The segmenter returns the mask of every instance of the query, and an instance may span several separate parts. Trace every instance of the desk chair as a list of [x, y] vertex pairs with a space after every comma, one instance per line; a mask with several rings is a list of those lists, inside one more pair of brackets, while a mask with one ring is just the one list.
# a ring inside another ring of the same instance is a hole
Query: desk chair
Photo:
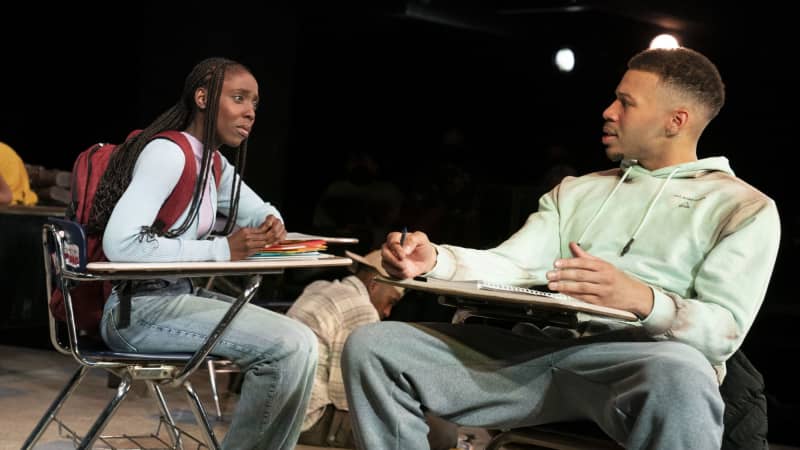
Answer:
[[[43, 226], [42, 237], [48, 299], [54, 287], [58, 286], [64, 294], [64, 303], [67, 314], [66, 341], [59, 331], [61, 324], [50, 315], [50, 334], [52, 344], [59, 352], [73, 356], [80, 365], [37, 424], [23, 445], [22, 449], [32, 449], [51, 422], [56, 421], [80, 449], [91, 448], [98, 439], [111, 448], [116, 448], [111, 441], [123, 438], [138, 446], [136, 438], [153, 438], [170, 449], [183, 448], [186, 443], [197, 448], [219, 449], [218, 442], [199, 397], [188, 379], [199, 366], [218, 360], [209, 354], [216, 343], [235, 316], [251, 298], [259, 286], [262, 273], [273, 273], [276, 269], [264, 270], [245, 269], [226, 273], [236, 275], [252, 275], [249, 283], [205, 342], [195, 353], [178, 354], [174, 353], [164, 354], [113, 352], [96, 339], [90, 339], [81, 335], [77, 326], [70, 291], [79, 283], [107, 280], [148, 279], [160, 276], [209, 276], [216, 272], [207, 270], [188, 273], [180, 271], [136, 271], [97, 273], [87, 269], [86, 254], [86, 238], [82, 227], [75, 222], [59, 219], [53, 219]], [[114, 395], [83, 437], [71, 430], [57, 414], [89, 371], [96, 367], [120, 377], [121, 381]], [[129, 392], [133, 380], [143, 380], [157, 402], [160, 413], [158, 427], [154, 435], [142, 437], [100, 435]], [[161, 386], [180, 387], [184, 392], [203, 435], [199, 439], [178, 428], [170, 413]], [[162, 429], [166, 431], [168, 442], [161, 437]], [[69, 248], [70, 258], [65, 256]]]

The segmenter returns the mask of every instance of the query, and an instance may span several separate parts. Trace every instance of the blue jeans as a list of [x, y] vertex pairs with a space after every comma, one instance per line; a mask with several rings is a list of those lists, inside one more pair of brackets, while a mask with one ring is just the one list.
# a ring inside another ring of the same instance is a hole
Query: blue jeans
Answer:
[[630, 331], [579, 339], [556, 339], [545, 336], [525, 336], [497, 327], [475, 325], [421, 324], [383, 322], [360, 327], [351, 334], [343, 351], [342, 366], [357, 447], [366, 450], [419, 450], [428, 448], [424, 411], [464, 426], [509, 428], [580, 419], [593, 420], [611, 437], [628, 449], [719, 449], [721, 445], [724, 407], [713, 368], [701, 353], [688, 345], [670, 341], [654, 341]]
[[[298, 438], [313, 383], [317, 360], [316, 335], [304, 325], [287, 317], [248, 303], [240, 312], [218, 342], [211, 353], [234, 361], [242, 369], [243, 381], [240, 397], [229, 429], [222, 443], [223, 449], [293, 449]], [[101, 328], [102, 338], [111, 348], [119, 351], [146, 352], [192, 352], [199, 348], [230, 306], [229, 302], [192, 295], [192, 284], [186, 278], [175, 281], [153, 280], [135, 282], [132, 289], [130, 326], [121, 329], [117, 327], [119, 302], [116, 290], [106, 302]]]

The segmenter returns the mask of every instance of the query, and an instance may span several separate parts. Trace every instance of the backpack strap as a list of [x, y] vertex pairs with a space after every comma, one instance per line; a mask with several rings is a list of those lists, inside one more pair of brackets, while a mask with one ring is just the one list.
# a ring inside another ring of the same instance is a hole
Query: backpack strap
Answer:
[[[191, 144], [184, 134], [175, 130], [167, 130], [155, 135], [153, 139], [162, 138], [167, 139], [177, 144], [183, 152], [185, 160], [184, 168], [176, 186], [162, 205], [154, 222], [153, 226], [161, 230], [165, 230], [175, 225], [178, 219], [191, 202], [197, 180], [197, 166], [194, 153]], [[119, 286], [120, 314], [118, 324], [118, 328], [126, 328], [130, 322], [131, 300], [130, 282], [125, 282]], [[214, 151], [212, 161], [212, 170], [217, 188], [219, 188], [221, 175], [222, 163], [219, 151]], [[128, 136], [133, 136], [136, 132]]]
[[[197, 167], [193, 150], [189, 140], [179, 131], [170, 130], [156, 134], [154, 138], [165, 138], [177, 144], [184, 153], [185, 161], [183, 171], [175, 187], [162, 206], [153, 225], [163, 230], [175, 225], [180, 216], [191, 202], [197, 178]], [[221, 157], [218, 151], [214, 151], [212, 161], [212, 169], [216, 186], [219, 189], [222, 167]]]
[[117, 325], [118, 328], [122, 329], [126, 328], [130, 325], [131, 305], [131, 280], [123, 280], [118, 284], [116, 285], [118, 293], [119, 303], [119, 315]]

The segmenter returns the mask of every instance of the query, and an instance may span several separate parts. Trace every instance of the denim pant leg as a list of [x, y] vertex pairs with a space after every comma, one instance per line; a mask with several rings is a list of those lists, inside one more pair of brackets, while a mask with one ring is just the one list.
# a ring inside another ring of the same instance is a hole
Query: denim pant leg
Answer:
[[[316, 337], [306, 326], [285, 316], [248, 304], [240, 311], [211, 353], [236, 362], [243, 372], [242, 392], [228, 431], [222, 443], [223, 449], [293, 449], [298, 438], [313, 382], [317, 362]], [[133, 292], [130, 325], [122, 329], [117, 328], [118, 298], [113, 292], [106, 304], [101, 331], [107, 344], [116, 350], [150, 352], [192, 352], [199, 348], [230, 306], [228, 302], [191, 295], [191, 284], [182, 281], [154, 291], [145, 289]]]
[[425, 411], [462, 425], [498, 428], [508, 428], [577, 419], [594, 419], [610, 436], [632, 449], [720, 448], [723, 406], [712, 367], [698, 351], [683, 344], [668, 342], [593, 342], [589, 346], [574, 340], [558, 340], [517, 335], [501, 328], [470, 325], [426, 324], [383, 322], [360, 327], [349, 337], [343, 353], [343, 371], [358, 448], [366, 450], [427, 450]]
[[553, 355], [554, 369], [558, 375], [554, 381], [563, 401], [574, 405], [581, 418], [593, 420], [608, 434], [627, 449], [719, 449], [722, 443], [724, 406], [715, 372], [709, 362], [697, 349], [682, 343], [671, 341], [649, 342], [602, 342], [579, 346], [559, 351]]

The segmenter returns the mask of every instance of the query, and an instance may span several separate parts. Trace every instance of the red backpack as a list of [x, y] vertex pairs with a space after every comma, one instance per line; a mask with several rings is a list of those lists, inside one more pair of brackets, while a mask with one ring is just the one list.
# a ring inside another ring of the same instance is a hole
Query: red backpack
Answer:
[[[77, 222], [85, 228], [88, 222], [95, 194], [103, 174], [117, 145], [105, 143], [98, 143], [79, 154], [74, 163], [72, 173], [72, 200], [65, 215], [67, 219]], [[153, 139], [162, 138], [168, 139], [179, 145], [184, 154], [186, 162], [179, 180], [172, 192], [161, 207], [154, 224], [164, 230], [171, 228], [191, 202], [197, 177], [196, 161], [191, 145], [186, 137], [179, 131], [165, 131], [155, 135]], [[77, 324], [80, 330], [93, 335], [98, 335], [104, 304], [111, 290], [111, 282], [91, 282], [80, 284], [71, 291]], [[102, 250], [102, 235], [87, 235], [87, 262], [108, 261]], [[66, 312], [61, 291], [56, 287], [51, 295], [50, 309], [56, 319], [66, 322]], [[218, 188], [221, 176], [221, 158], [219, 152], [214, 151], [212, 170]], [[135, 130], [129, 137], [139, 133]]]

